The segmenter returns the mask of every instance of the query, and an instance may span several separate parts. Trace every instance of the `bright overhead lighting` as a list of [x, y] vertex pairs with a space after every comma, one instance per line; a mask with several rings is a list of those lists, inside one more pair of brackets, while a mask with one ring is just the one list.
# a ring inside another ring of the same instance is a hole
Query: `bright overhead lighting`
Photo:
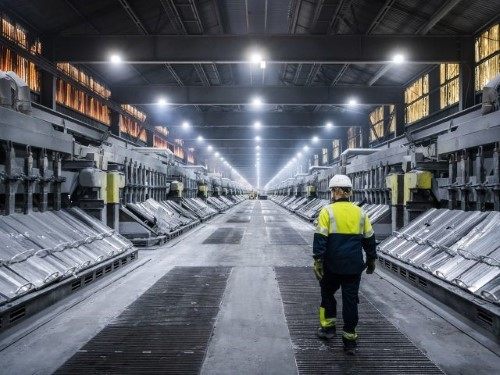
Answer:
[[182, 128], [184, 129], [188, 129], [190, 126], [189, 122], [185, 121], [182, 123]]
[[256, 121], [255, 123], [254, 121], [254, 128], [256, 129], [260, 129], [261, 127], [262, 126], [260, 121]]
[[348, 102], [349, 107], [350, 106], [354, 106], [357, 105], [358, 101], [354, 98], [350, 98]]
[[262, 60], [260, 63], [260, 67], [261, 69], [265, 69], [266, 67], [266, 61]]
[[294, 157], [293, 159], [292, 157], [292, 161], [295, 162], [298, 160]]
[[393, 63], [398, 64], [399, 64], [403, 63], [406, 59], [404, 55], [402, 54], [395, 54], [392, 59]]
[[305, 145], [304, 144], [303, 149], [304, 151], [308, 151], [309, 150], [309, 146]]
[[123, 62], [121, 56], [117, 54], [114, 54], [110, 56], [110, 62], [114, 64], [121, 64]]
[[261, 141], [261, 137], [259, 136], [255, 136], [255, 138], [254, 138], [256, 142], [260, 142]]
[[224, 158], [222, 157], [219, 158], [221, 159], [219, 160], [224, 161]]
[[262, 55], [259, 53], [252, 53], [252, 55], [250, 57], [251, 62], [256, 64], [262, 62], [263, 60]]
[[212, 151], [213, 150], [213, 146], [212, 145], [208, 145], [207, 149], [208, 151]]
[[316, 143], [320, 140], [319, 139], [317, 136], [313, 136], [312, 138], [312, 142], [315, 143]]
[[258, 108], [262, 107], [263, 103], [262, 99], [259, 97], [254, 97], [251, 102], [251, 103], [254, 108]]
[[258, 145], [255, 147], [258, 151], [260, 148], [260, 146]]
[[167, 100], [164, 98], [160, 98], [157, 100], [157, 104], [161, 106], [163, 106], [167, 105]]
[[302, 153], [300, 152], [297, 153], [297, 158], [298, 158], [302, 157]]
[[333, 127], [333, 123], [332, 122], [328, 122], [325, 124], [325, 128], [327, 129], [331, 129]]
[[260, 156], [260, 152], [257, 152], [256, 155], [259, 156]]
[[201, 143], [201, 141], [202, 143], [204, 139], [203, 136], [199, 135], [197, 138], [197, 141]]
[[215, 157], [219, 157], [220, 153], [219, 155], [219, 152], [215, 152], [215, 155], [214, 153]]

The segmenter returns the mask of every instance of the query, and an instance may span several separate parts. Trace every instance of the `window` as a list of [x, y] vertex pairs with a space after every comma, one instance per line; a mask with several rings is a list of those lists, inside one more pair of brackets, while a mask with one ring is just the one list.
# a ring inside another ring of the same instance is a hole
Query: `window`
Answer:
[[77, 89], [70, 84], [58, 78], [57, 80], [56, 102], [69, 108], [87, 116], [103, 123], [103, 124], [110, 125], [110, 121], [109, 108], [93, 97], [82, 91]]
[[440, 64], [440, 108], [442, 109], [458, 102], [460, 90], [459, 85], [459, 64], [448, 63]]
[[409, 124], [429, 115], [429, 75], [427, 74], [418, 79], [405, 89], [405, 123]]
[[395, 105], [388, 105], [388, 117], [385, 116], [385, 110], [384, 106], [377, 107], [370, 113], [369, 118], [371, 123], [370, 136], [370, 142], [372, 142], [385, 137], [395, 132], [396, 124], [395, 109]]
[[371, 125], [370, 132], [370, 142], [376, 141], [376, 140], [384, 137], [384, 106], [378, 107], [370, 113], [369, 117]]
[[156, 131], [166, 137], [169, 135], [169, 131], [167, 127], [163, 126], [155, 126], [155, 131]]
[[481, 34], [475, 41], [475, 59], [476, 63], [475, 74], [475, 90], [480, 92], [487, 82], [500, 73], [500, 52], [499, 24], [496, 24]]
[[322, 165], [327, 165], [328, 163], [328, 149], [326, 148], [322, 148]]
[[40, 72], [37, 66], [23, 57], [19, 55], [13, 51], [7, 48], [0, 45], [0, 71], [12, 71], [15, 73], [23, 80], [27, 83], [31, 91], [36, 92], [40, 92]]
[[122, 104], [121, 107], [122, 109], [140, 121], [143, 122], [145, 121], [147, 116], [146, 115], [145, 113], [139, 110], [135, 107], [131, 105], [126, 104]]
[[[36, 92], [40, 92], [40, 72], [37, 66], [28, 60], [7, 47], [0, 45], [0, 71], [12, 71], [27, 83], [31, 91]], [[0, 34], [11, 41], [34, 54], [41, 54], [41, 44], [39, 40], [31, 40], [27, 32], [22, 27], [15, 23], [9, 21], [5, 16], [0, 13], [0, 19], [1, 23]]]
[[349, 127], [347, 131], [347, 138], [348, 148], [355, 148], [359, 147], [360, 143], [360, 138], [359, 129], [356, 127]]
[[134, 138], [142, 141], [147, 143], [147, 138], [146, 129], [138, 123], [130, 118], [120, 115], [120, 124], [119, 122], [120, 131], [124, 133], [129, 135]]
[[69, 77], [73, 79], [82, 85], [89, 89], [103, 98], [108, 99], [110, 98], [111, 94], [110, 90], [105, 86], [94, 79], [86, 73], [79, 69], [68, 63], [57, 63], [57, 68], [67, 75]]
[[340, 141], [339, 139], [334, 139], [332, 142], [332, 158], [335, 159], [339, 157], [341, 152]]

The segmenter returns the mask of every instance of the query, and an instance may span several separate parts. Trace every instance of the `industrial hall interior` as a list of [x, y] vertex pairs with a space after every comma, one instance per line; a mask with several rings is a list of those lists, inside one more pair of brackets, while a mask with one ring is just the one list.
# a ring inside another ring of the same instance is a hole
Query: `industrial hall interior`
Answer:
[[87, 374], [277, 374], [415, 374], [500, 375], [500, 0], [0, 0], [0, 375]]

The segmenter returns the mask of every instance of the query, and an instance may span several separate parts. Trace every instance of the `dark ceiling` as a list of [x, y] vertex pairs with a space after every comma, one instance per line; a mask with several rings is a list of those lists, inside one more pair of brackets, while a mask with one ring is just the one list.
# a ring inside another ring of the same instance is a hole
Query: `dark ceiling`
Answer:
[[[235, 34], [458, 34], [472, 35], [500, 13], [500, 0], [241, 0], [36, 0], [0, 0], [0, 7], [41, 36], [74, 35]], [[194, 140], [199, 133], [252, 183], [255, 183], [255, 134], [261, 135], [261, 185], [268, 181], [286, 162], [289, 158], [315, 135], [330, 140], [336, 132], [326, 134], [316, 114], [327, 116], [354, 116], [368, 112], [371, 107], [361, 106], [354, 110], [347, 109], [340, 105], [265, 105], [259, 113], [244, 105], [173, 106], [161, 110], [152, 106], [142, 107], [149, 115], [152, 125], [163, 124], [172, 128], [182, 138]], [[419, 64], [404, 64], [385, 71], [383, 64], [268, 64], [265, 70], [246, 64], [127, 64], [117, 67], [110, 64], [86, 64], [85, 68], [111, 87], [118, 85], [227, 86], [319, 86], [333, 87], [347, 85], [377, 86], [392, 85], [403, 86], [431, 66]], [[257, 133], [251, 126], [254, 120], [266, 117], [267, 112], [309, 114], [314, 114], [306, 124], [293, 121], [287, 126], [262, 123], [262, 129]], [[223, 127], [217, 127], [217, 118], [212, 113], [244, 113], [243, 117], [248, 119], [249, 124], [233, 124], [224, 116]], [[194, 127], [189, 134], [183, 134], [178, 127], [180, 117], [192, 120]], [[195, 123], [207, 112], [211, 112], [213, 123]]]

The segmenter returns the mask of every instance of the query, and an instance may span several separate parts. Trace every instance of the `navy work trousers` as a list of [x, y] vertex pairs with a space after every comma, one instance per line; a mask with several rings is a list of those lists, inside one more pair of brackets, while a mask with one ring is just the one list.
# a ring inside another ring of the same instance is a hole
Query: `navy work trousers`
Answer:
[[336, 318], [337, 314], [337, 303], [334, 295], [340, 287], [341, 288], [342, 296], [342, 315], [344, 323], [343, 330], [348, 333], [354, 333], [358, 322], [358, 308], [359, 298], [358, 296], [361, 274], [349, 275], [333, 274], [326, 272], [320, 282], [321, 290], [321, 305], [325, 310], [325, 318]]

